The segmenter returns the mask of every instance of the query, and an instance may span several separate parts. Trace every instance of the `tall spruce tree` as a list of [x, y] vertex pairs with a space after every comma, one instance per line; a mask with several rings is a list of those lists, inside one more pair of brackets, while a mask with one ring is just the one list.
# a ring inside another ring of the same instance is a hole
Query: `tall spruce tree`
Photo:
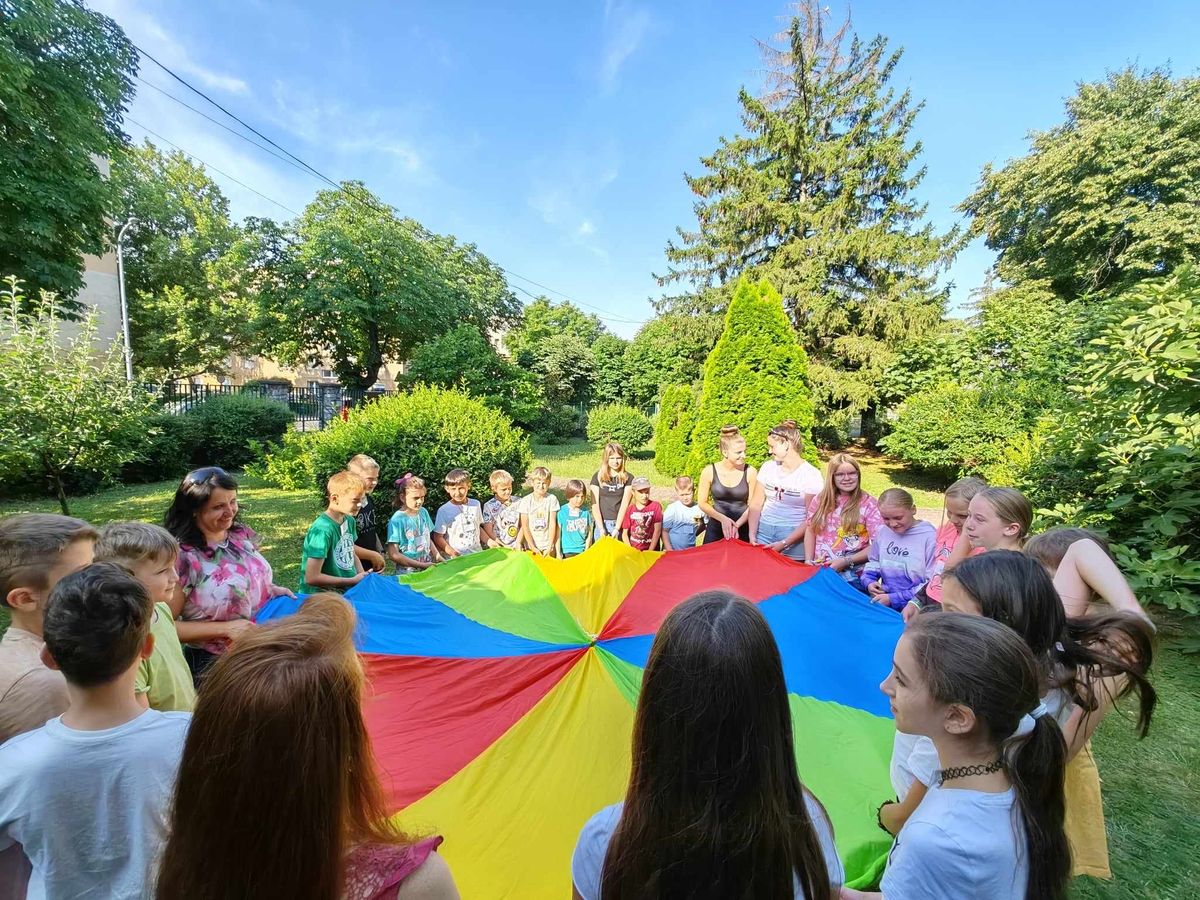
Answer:
[[782, 49], [764, 45], [770, 74], [762, 97], [740, 91], [744, 134], [722, 141], [715, 153], [702, 159], [706, 173], [685, 178], [696, 195], [697, 231], [679, 230], [680, 241], [668, 243], [669, 271], [659, 282], [686, 281], [696, 288], [697, 308], [711, 306], [714, 286], [724, 286], [743, 275], [768, 279], [781, 290], [787, 311], [810, 357], [813, 392], [820, 409], [870, 410], [878, 399], [881, 379], [896, 350], [907, 340], [937, 325], [948, 293], [935, 284], [937, 272], [949, 262], [960, 241], [957, 230], [942, 234], [922, 222], [926, 208], [912, 196], [926, 172], [915, 163], [922, 146], [909, 135], [920, 106], [907, 91], [898, 96], [888, 84], [902, 52], [889, 52], [883, 36], [864, 42], [851, 33], [849, 18], [831, 34], [825, 27], [828, 14], [815, 0], [805, 0], [781, 37]]

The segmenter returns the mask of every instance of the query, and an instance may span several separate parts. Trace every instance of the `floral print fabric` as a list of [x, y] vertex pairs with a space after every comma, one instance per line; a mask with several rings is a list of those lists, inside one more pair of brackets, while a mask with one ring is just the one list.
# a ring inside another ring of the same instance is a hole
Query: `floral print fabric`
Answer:
[[[259, 551], [257, 534], [247, 526], [235, 522], [223, 543], [198, 548], [185, 543], [181, 544], [176, 566], [184, 599], [182, 619], [186, 621], [204, 621], [221, 622], [239, 619], [252, 619], [269, 597], [273, 579], [272, 567]], [[204, 650], [219, 654], [227, 648], [228, 640], [216, 639], [199, 644]]]

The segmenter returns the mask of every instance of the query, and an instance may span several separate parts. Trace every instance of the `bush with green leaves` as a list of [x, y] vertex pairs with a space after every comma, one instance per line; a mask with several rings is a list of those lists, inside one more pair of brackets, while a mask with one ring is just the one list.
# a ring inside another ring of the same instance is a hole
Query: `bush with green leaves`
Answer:
[[635, 408], [621, 404], [607, 404], [596, 407], [590, 411], [587, 421], [587, 439], [594, 444], [601, 444], [613, 441], [621, 443], [628, 453], [644, 447], [654, 435], [653, 425], [647, 416]]
[[688, 441], [693, 428], [698, 396], [697, 385], [668, 385], [662, 393], [656, 431], [654, 465], [657, 472], [668, 477], [676, 477], [685, 472], [688, 450]]
[[319, 437], [319, 432], [303, 432], [289, 429], [284, 435], [281, 442], [254, 446], [257, 458], [245, 467], [246, 474], [255, 477], [259, 477], [280, 488], [287, 490], [308, 490], [316, 481], [312, 466], [313, 462], [309, 450], [312, 442]]
[[201, 436], [200, 444], [191, 461], [196, 465], [216, 465], [229, 469], [239, 469], [256, 458], [256, 446], [280, 441], [294, 417], [286, 403], [251, 394], [239, 393], [214, 396], [189, 410], [184, 416], [193, 420]]
[[41, 485], [56, 497], [64, 514], [69, 514], [68, 485], [81, 473], [95, 473], [105, 480], [114, 477], [124, 465], [136, 457], [150, 427], [154, 401], [147, 392], [125, 380], [121, 347], [115, 343], [103, 354], [97, 354], [97, 313], [91, 308], [76, 326], [74, 337], [63, 332], [62, 310], [55, 295], [44, 292], [30, 301], [23, 294], [15, 277], [8, 279], [8, 288], [0, 293], [0, 484]]
[[722, 426], [737, 425], [747, 442], [747, 460], [757, 466], [769, 457], [766, 437], [770, 429], [785, 420], [794, 420], [804, 438], [804, 456], [814, 463], [818, 461], [811, 439], [814, 411], [808, 376], [808, 358], [786, 316], [780, 294], [765, 279], [756, 283], [744, 277], [738, 283], [726, 313], [724, 330], [705, 363], [703, 383], [694, 427], [690, 437], [686, 471], [696, 477], [705, 464], [720, 459], [719, 436]]
[[433, 511], [448, 498], [442, 485], [445, 474], [453, 468], [464, 468], [472, 475], [472, 497], [488, 491], [488, 478], [493, 469], [506, 469], [518, 484], [522, 484], [533, 456], [527, 437], [505, 414], [460, 391], [419, 385], [409, 393], [380, 398], [351, 410], [346, 421], [339, 421], [293, 445], [302, 447], [312, 474], [309, 487], [323, 496], [327, 478], [345, 468], [348, 459], [362, 452], [378, 460], [381, 472], [375, 500], [383, 510], [391, 507], [394, 480], [410, 472], [424, 478], [428, 491], [426, 504]]
[[193, 467], [193, 461], [200, 453], [205, 441], [204, 432], [197, 417], [161, 412], [150, 417], [146, 441], [139, 451], [138, 457], [122, 467], [119, 480], [127, 484], [146, 483], [182, 477]]
[[1169, 277], [1141, 282], [1110, 300], [1105, 311], [1105, 323], [1086, 358], [1082, 376], [1072, 388], [1073, 404], [1055, 420], [1042, 452], [1024, 472], [1020, 483], [1044, 508], [1041, 512], [1047, 522], [1066, 522], [1096, 528], [1108, 535], [1136, 591], [1169, 606], [1200, 614], [1200, 269], [1189, 265], [1178, 269]]
[[952, 477], [964, 473], [976, 472], [1001, 460], [1007, 445], [1026, 432], [1028, 409], [1017, 396], [1004, 390], [964, 386], [954, 382], [943, 382], [914, 393], [899, 408], [891, 432], [879, 442], [888, 453], [918, 468]]
[[542, 412], [537, 422], [536, 428], [533, 432], [535, 442], [546, 444], [561, 444], [585, 434], [586, 428], [586, 417], [578, 408], [568, 405], [550, 406]]

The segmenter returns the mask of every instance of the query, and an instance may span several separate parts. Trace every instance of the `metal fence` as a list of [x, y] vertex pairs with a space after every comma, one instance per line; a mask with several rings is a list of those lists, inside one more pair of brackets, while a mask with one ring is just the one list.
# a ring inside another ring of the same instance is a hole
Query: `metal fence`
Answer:
[[330, 422], [343, 416], [346, 411], [370, 399], [387, 395], [393, 392], [380, 389], [365, 390], [348, 388], [335, 384], [315, 384], [304, 387], [298, 387], [282, 382], [255, 383], [244, 385], [206, 385], [183, 382], [164, 384], [145, 384], [144, 388], [155, 396], [165, 410], [175, 413], [183, 413], [214, 397], [245, 394], [276, 400], [285, 404], [291, 409], [297, 430], [315, 430], [323, 428]]

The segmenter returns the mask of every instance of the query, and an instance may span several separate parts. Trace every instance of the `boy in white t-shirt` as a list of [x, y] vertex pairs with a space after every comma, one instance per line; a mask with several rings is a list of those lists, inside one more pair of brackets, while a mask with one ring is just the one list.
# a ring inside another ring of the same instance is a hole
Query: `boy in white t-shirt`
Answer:
[[444, 484], [450, 500], [439, 508], [435, 519], [432, 540], [443, 557], [449, 559], [481, 551], [487, 536], [483, 529], [483, 513], [479, 501], [468, 496], [471, 485], [470, 473], [457, 467], [446, 474]]
[[65, 714], [0, 746], [0, 849], [19, 843], [32, 866], [29, 897], [68, 897], [103, 896], [120, 900], [141, 898], [154, 876], [154, 863], [165, 838], [168, 808], [191, 714], [143, 709], [133, 693], [140, 662], [152, 654], [154, 640], [150, 631], [154, 605], [144, 586], [120, 566], [100, 562], [67, 576], [54, 588], [43, 615], [44, 663], [64, 675], [71, 702]]
[[532, 492], [519, 501], [521, 524], [521, 539], [526, 548], [544, 556], [554, 555], [558, 537], [557, 513], [560, 507], [558, 498], [548, 492], [552, 477], [549, 468], [539, 466], [531, 472], [529, 478]]
[[664, 512], [663, 525], [663, 539], [664, 549], [668, 551], [685, 549], [695, 547], [697, 536], [704, 528], [704, 514], [694, 502], [694, 485], [692, 477], [682, 475], [676, 478], [676, 500], [669, 504]]

